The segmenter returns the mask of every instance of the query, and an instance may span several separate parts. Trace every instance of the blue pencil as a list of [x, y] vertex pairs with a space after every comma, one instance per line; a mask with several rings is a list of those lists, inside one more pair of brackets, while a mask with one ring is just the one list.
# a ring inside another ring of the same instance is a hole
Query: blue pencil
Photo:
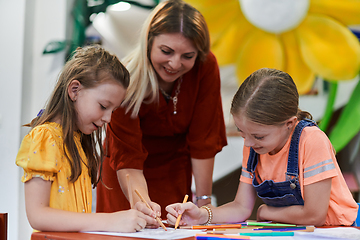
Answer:
[[284, 227], [280, 228], [262, 228], [252, 229], [255, 231], [265, 231], [269, 230], [274, 231], [293, 231], [306, 230], [306, 227]]
[[[227, 237], [223, 237], [209, 236], [196, 236], [196, 239], [199, 240], [237, 240], [242, 239], [246, 240], [250, 238], [238, 238], [240, 237], [232, 238], [231, 236]], [[246, 237], [245, 235], [244, 237]]]
[[267, 233], [263, 232], [257, 232], [255, 233], [240, 233], [240, 235], [245, 236], [294, 236], [294, 232], [265, 232]]

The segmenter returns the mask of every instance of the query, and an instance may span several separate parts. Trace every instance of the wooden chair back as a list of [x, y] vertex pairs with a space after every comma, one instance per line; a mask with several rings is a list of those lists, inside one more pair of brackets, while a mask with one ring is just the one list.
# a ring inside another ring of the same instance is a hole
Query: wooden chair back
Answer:
[[7, 232], [8, 218], [8, 214], [6, 213], [0, 213], [0, 240], [7, 240]]

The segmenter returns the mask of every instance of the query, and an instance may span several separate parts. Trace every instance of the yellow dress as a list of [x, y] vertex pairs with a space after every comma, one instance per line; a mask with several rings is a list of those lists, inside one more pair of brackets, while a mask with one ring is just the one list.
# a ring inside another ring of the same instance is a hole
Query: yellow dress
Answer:
[[[16, 164], [24, 169], [24, 174], [22, 177], [22, 182], [26, 182], [30, 180], [34, 177], [40, 177], [47, 181], [51, 181], [50, 207], [67, 211], [89, 213], [91, 212], [92, 196], [91, 180], [88, 174], [87, 167], [82, 162], [82, 173], [74, 183], [70, 183], [71, 169], [67, 159], [64, 154], [63, 147], [63, 134], [61, 125], [53, 122], [48, 122], [32, 129], [24, 138], [21, 144], [16, 160]], [[80, 138], [81, 134], [77, 132], [73, 134], [76, 145], [77, 144], [79, 153], [82, 159], [87, 162], [85, 154], [81, 146]]]

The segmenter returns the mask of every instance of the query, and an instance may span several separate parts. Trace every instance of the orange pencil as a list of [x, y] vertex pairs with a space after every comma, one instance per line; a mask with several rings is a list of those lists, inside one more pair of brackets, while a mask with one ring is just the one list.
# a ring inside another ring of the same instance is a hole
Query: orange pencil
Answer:
[[[176, 222], [175, 226], [175, 230], [176, 230], [178, 226], [182, 216], [182, 214], [180, 214], [177, 219]], [[187, 193], [184, 198], [183, 203], [186, 203], [188, 198], [188, 197]]]
[[240, 224], [215, 224], [211, 225], [201, 225], [185, 226], [180, 228], [191, 229], [204, 229], [208, 230], [219, 229], [233, 229], [240, 228], [243, 226]]
[[[143, 203], [145, 203], [148, 208], [152, 210], [152, 208], [150, 206], [142, 196], [137, 190], [136, 188], [135, 190], [134, 190], [139, 197]], [[165, 226], [162, 222], [159, 217], [156, 217], [156, 219], [162, 228], [166, 231], [167, 231], [166, 227]]]

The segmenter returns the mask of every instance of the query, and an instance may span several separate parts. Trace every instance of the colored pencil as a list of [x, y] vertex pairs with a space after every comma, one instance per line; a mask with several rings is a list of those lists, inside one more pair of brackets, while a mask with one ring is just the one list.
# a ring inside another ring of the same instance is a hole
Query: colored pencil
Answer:
[[[143, 203], [145, 203], [148, 208], [152, 210], [152, 208], [150, 206], [142, 196], [140, 193], [141, 192], [136, 191], [138, 190], [136, 189], [134, 190], [139, 197]], [[156, 219], [162, 228], [166, 231], [167, 231], [166, 227], [165, 226], [162, 222], [160, 218], [158, 217], [156, 217]]]
[[297, 229], [304, 229], [307, 227], [305, 226], [260, 226], [257, 228], [266, 229], [282, 229], [286, 228]]
[[273, 228], [268, 227], [264, 227], [258, 226], [260, 227], [254, 228], [250, 227], [250, 228], [245, 227], [240, 229], [214, 229], [214, 233], [232, 234], [243, 233], [266, 232], [310, 232], [314, 232], [315, 227], [313, 226], [308, 226], [288, 227], [271, 227]]
[[[228, 236], [230, 237], [223, 237], [219, 238], [221, 237], [207, 236], [197, 236], [196, 239], [199, 240], [226, 240], [241, 239], [251, 239], [249, 238], [235, 238], [231, 236], [232, 237]], [[241, 236], [244, 237], [246, 236]]]
[[254, 229], [254, 231], [265, 231], [269, 230], [274, 231], [291, 231], [306, 230], [306, 227], [286, 227], [280, 228], [277, 227], [273, 228], [262, 228]]
[[249, 226], [277, 226], [292, 227], [296, 227], [296, 225], [292, 224], [285, 224], [277, 223], [261, 222], [257, 222], [249, 221], [245, 223]]
[[208, 230], [217, 229], [227, 229], [240, 228], [243, 226], [240, 224], [214, 224], [212, 225], [199, 225], [187, 226], [183, 226], [180, 228], [189, 229], [204, 229]]
[[268, 236], [294, 236], [294, 232], [258, 232], [254, 233], [255, 232], [251, 233], [238, 233], [242, 236], [263, 236], [261, 237]]
[[[221, 234], [232, 234], [247, 233], [251, 233], [258, 232], [253, 230], [255, 229], [246, 229], [248, 228], [237, 229], [233, 228], [235, 229], [214, 229], [214, 231], [207, 231], [208, 233]], [[274, 232], [271, 230], [263, 230], [265, 231], [260, 231], [263, 232]]]
[[[177, 218], [175, 225], [175, 230], [176, 230], [178, 226], [182, 216], [182, 214], [180, 214]], [[186, 203], [188, 198], [188, 195], [186, 194], [183, 200], [183, 203]]]
[[209, 240], [215, 240], [234, 239], [250, 239], [250, 237], [248, 236], [230, 235], [216, 234], [213, 234], [199, 233], [195, 235], [196, 239], [200, 239], [204, 240], [208, 239]]

